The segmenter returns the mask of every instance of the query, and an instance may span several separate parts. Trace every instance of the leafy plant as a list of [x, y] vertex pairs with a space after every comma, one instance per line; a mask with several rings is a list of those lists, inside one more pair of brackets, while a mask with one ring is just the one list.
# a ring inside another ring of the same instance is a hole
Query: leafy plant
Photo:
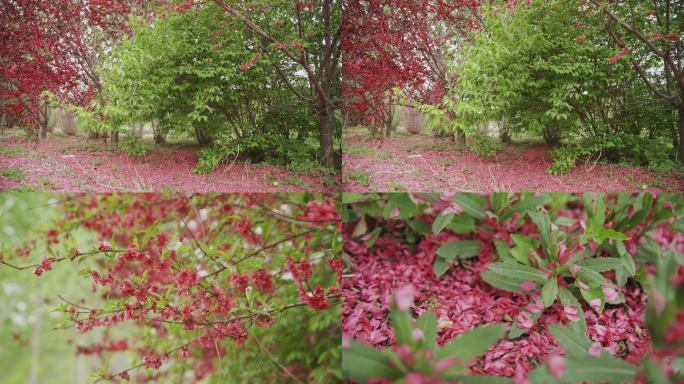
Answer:
[[469, 139], [468, 148], [474, 152], [479, 156], [488, 158], [495, 157], [498, 152], [501, 148], [501, 143], [498, 141], [482, 133], [477, 133], [472, 135]]
[[412, 318], [409, 309], [413, 299], [413, 288], [409, 286], [398, 289], [395, 294], [395, 300], [390, 316], [396, 339], [396, 343], [393, 348], [380, 351], [370, 346], [355, 340], [350, 340], [344, 348], [342, 358], [342, 370], [345, 377], [363, 384], [371, 379], [385, 378], [400, 383], [406, 382], [412, 379], [424, 379], [437, 378], [451, 382], [474, 383], [510, 383], [511, 379], [477, 376], [468, 376], [467, 365], [470, 361], [482, 354], [499, 341], [506, 331], [505, 327], [498, 325], [488, 325], [477, 327], [459, 336], [440, 347], [437, 343], [438, 322], [433, 312], [425, 312], [416, 319]]

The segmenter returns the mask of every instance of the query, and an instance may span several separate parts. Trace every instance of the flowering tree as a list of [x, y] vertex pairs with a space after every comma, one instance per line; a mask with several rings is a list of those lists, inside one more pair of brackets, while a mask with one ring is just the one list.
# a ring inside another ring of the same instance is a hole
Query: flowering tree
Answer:
[[465, 382], [539, 383], [558, 382], [679, 382], [684, 374], [680, 359], [684, 342], [680, 319], [683, 313], [679, 292], [682, 287], [684, 243], [684, 203], [679, 195], [662, 195], [654, 199], [650, 194], [516, 195], [497, 193], [490, 196], [419, 194], [364, 195], [348, 194], [344, 196], [345, 249], [356, 269], [344, 282], [343, 335], [343, 370], [347, 378], [364, 382], [385, 382], [402, 378], [434, 383], [461, 380]]
[[[73, 327], [82, 332], [98, 331], [102, 338], [95, 344], [78, 346], [77, 353], [102, 356], [107, 362], [112, 354], [127, 353], [134, 359], [129, 367], [115, 367], [107, 363], [92, 377], [97, 381], [139, 380], [157, 382], [173, 375], [189, 376], [198, 381], [210, 375], [247, 375], [269, 381], [328, 381], [337, 375], [339, 340], [338, 286], [343, 266], [339, 257], [338, 216], [334, 200], [329, 196], [279, 195], [180, 195], [143, 194], [139, 195], [60, 195], [58, 205], [63, 213], [41, 237], [29, 240], [11, 250], [3, 249], [0, 260], [1, 267], [22, 271], [32, 271], [38, 280], [58, 268], [73, 268], [73, 274], [92, 279], [92, 291], [80, 297], [59, 296], [59, 309], [64, 315], [59, 327]], [[293, 347], [300, 343], [313, 344], [314, 355], [287, 352], [289, 347], [277, 343], [288, 338], [285, 331], [281, 338], [268, 332], [293, 326], [292, 312], [307, 319], [313, 326], [299, 325], [292, 333], [306, 339], [291, 341]], [[84, 230], [97, 238], [87, 248], [79, 246], [73, 234]], [[244, 351], [240, 370], [223, 358]], [[271, 370], [249, 361], [249, 357], [269, 356]], [[250, 365], [259, 373], [242, 371]], [[37, 252], [44, 255], [34, 262]]]
[[479, 2], [475, 1], [395, 1], [377, 0], [365, 1], [351, 0], [344, 3], [344, 36], [343, 47], [345, 54], [343, 66], [345, 76], [344, 91], [348, 113], [360, 123], [370, 123], [372, 127], [379, 127], [391, 119], [391, 104], [398, 102], [392, 91], [398, 89], [415, 102], [439, 104], [447, 86], [451, 79], [445, 59], [447, 53], [459, 39], [467, 37], [467, 32], [478, 27], [479, 23], [477, 17]]
[[99, 1], [85, 1], [61, 0], [56, 1], [18, 0], [14, 1], [3, 1], [0, 5], [0, 39], [3, 43], [0, 48], [0, 108], [3, 113], [22, 116], [31, 134], [38, 134], [38, 127], [42, 128], [41, 136], [46, 137], [49, 115], [46, 91], [54, 94], [61, 100], [83, 105], [90, 101], [102, 86], [96, 72], [96, 59], [101, 50], [111, 39], [125, 31], [123, 24], [131, 9], [127, 0]]

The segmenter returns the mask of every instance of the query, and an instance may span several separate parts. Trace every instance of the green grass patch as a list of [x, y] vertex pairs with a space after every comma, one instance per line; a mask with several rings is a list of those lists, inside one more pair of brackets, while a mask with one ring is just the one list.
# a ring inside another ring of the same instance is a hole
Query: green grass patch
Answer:
[[0, 170], [0, 177], [9, 179], [10, 180], [16, 182], [20, 182], [22, 179], [22, 173], [21, 169], [14, 167], [10, 168], [8, 168]]

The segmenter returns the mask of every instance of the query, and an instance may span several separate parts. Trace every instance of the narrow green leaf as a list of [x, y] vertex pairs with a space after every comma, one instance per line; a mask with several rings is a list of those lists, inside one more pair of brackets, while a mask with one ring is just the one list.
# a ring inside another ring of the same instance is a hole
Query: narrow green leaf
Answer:
[[617, 258], [603, 257], [598, 257], [587, 259], [582, 261], [576, 264], [584, 268], [588, 268], [594, 271], [599, 272], [605, 272], [611, 270], [615, 270], [624, 266], [623, 260]]
[[484, 209], [475, 201], [466, 194], [455, 194], [452, 199], [461, 207], [466, 214], [470, 215], [475, 218], [481, 220], [486, 217], [486, 213]]
[[450, 341], [444, 347], [437, 351], [438, 359], [454, 356], [460, 361], [464, 362], [468, 362], [474, 358], [482, 354], [492, 347], [502, 337], [506, 330], [505, 326], [499, 325], [484, 325], [476, 328]]
[[436, 257], [433, 264], [433, 271], [435, 275], [439, 278], [444, 275], [447, 271], [448, 270], [448, 266], [446, 262], [443, 258], [437, 257]]
[[530, 280], [539, 283], [545, 283], [549, 279], [546, 274], [535, 268], [517, 263], [493, 263], [488, 266], [488, 270], [501, 274], [515, 276], [518, 280], [526, 281]]
[[390, 313], [390, 317], [391, 325], [394, 331], [397, 345], [405, 345], [403, 344], [411, 345], [413, 340], [412, 337], [412, 332], [411, 319], [410, 315], [408, 311], [400, 311], [395, 308], [394, 307]]
[[444, 228], [445, 227], [450, 224], [454, 217], [453, 213], [450, 214], [437, 216], [432, 226], [432, 230], [434, 234], [439, 234]]
[[501, 274], [489, 271], [483, 271], [480, 275], [483, 280], [494, 287], [500, 289], [511, 292], [517, 292], [521, 291], [520, 284], [522, 281], [512, 278], [508, 275]]
[[391, 365], [391, 360], [388, 354], [381, 352], [370, 346], [357, 341], [353, 340], [350, 348], [343, 349], [342, 358], [342, 370], [345, 377], [352, 380], [363, 383], [372, 378], [376, 378], [380, 377], [392, 379], [397, 377], [402, 373]]
[[422, 331], [425, 345], [429, 348], [433, 350], [436, 348], [437, 328], [437, 319], [433, 312], [427, 311], [420, 316], [416, 321], [416, 327]]
[[576, 355], [583, 356], [587, 354], [589, 348], [592, 344], [592, 342], [585, 333], [577, 332], [568, 327], [557, 324], [549, 325], [549, 330], [554, 337], [569, 355]]
[[480, 248], [480, 243], [475, 240], [458, 240], [444, 243], [437, 251], [437, 255], [448, 260], [453, 260], [456, 258], [468, 258], [476, 256], [479, 252]]
[[542, 289], [541, 298], [542, 302], [544, 303], [546, 307], [550, 307], [556, 299], [558, 295], [558, 289], [557, 278], [553, 277], [549, 279], [544, 285]]

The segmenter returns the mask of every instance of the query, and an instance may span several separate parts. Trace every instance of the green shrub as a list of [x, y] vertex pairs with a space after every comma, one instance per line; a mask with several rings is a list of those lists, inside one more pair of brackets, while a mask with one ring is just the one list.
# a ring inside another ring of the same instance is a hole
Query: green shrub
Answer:
[[556, 149], [552, 153], [554, 162], [547, 172], [554, 175], [568, 173], [575, 165], [577, 161], [587, 161], [593, 158], [607, 162], [629, 166], [637, 166], [646, 167], [652, 171], [660, 173], [671, 173], [677, 170], [678, 166], [674, 160], [675, 156], [673, 147], [659, 140], [647, 138], [626, 134], [612, 134], [605, 136], [597, 136], [591, 137], [574, 144]]
[[232, 140], [200, 151], [198, 155], [198, 163], [193, 172], [198, 173], [209, 173], [214, 171], [222, 162], [237, 159], [280, 166], [286, 166], [290, 169], [297, 171], [304, 171], [319, 168], [316, 153], [316, 148], [304, 141], [284, 138], [275, 136], [252, 136]]
[[496, 156], [496, 155], [501, 148], [501, 144], [497, 140], [493, 139], [488, 136], [484, 134], [479, 133], [470, 137], [470, 140], [467, 146], [470, 150], [474, 152], [479, 156], [489, 158]]
[[147, 143], [142, 139], [136, 136], [130, 135], [126, 135], [123, 139], [120, 145], [119, 145], [121, 149], [125, 150], [128, 155], [134, 157], [142, 157], [146, 154], [149, 149]]

